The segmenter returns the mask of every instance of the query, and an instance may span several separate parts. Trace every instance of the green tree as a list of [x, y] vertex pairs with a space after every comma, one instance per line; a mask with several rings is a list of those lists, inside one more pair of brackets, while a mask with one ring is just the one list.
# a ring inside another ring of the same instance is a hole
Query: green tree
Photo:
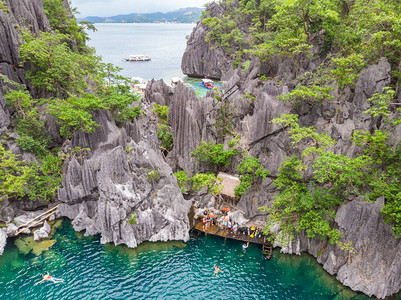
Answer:
[[240, 177], [240, 184], [234, 189], [236, 197], [239, 197], [248, 191], [252, 184], [258, 177], [265, 178], [270, 175], [269, 171], [265, 170], [256, 157], [249, 156], [245, 156], [241, 163], [237, 166], [237, 170], [241, 176]]
[[41, 163], [26, 163], [25, 161], [21, 161], [18, 157], [10, 151], [6, 151], [2, 145], [0, 145], [0, 194], [6, 195], [10, 198], [20, 198], [26, 196], [33, 201], [40, 199], [48, 201], [54, 197], [58, 188], [60, 188], [62, 179], [61, 172], [61, 161], [53, 157], [45, 157]]
[[228, 166], [230, 163], [230, 159], [240, 152], [235, 148], [233, 144], [230, 143], [229, 150], [224, 150], [224, 144], [214, 144], [211, 142], [207, 143], [201, 140], [201, 143], [197, 149], [191, 152], [191, 156], [198, 158], [199, 162], [204, 162], [216, 165], [219, 167], [224, 166]]
[[84, 29], [87, 28], [96, 32], [96, 28], [92, 25], [85, 22], [79, 25], [76, 20], [72, 13], [76, 11], [73, 8], [71, 13], [67, 8], [64, 8], [63, 0], [43, 0], [43, 4], [45, 13], [50, 23], [51, 27], [53, 31], [67, 35], [69, 38], [68, 44], [71, 49], [80, 51], [84, 51], [88, 50], [85, 42], [89, 39]]
[[222, 188], [220, 181], [213, 173], [196, 173], [193, 177], [189, 177], [185, 171], [179, 171], [173, 174], [177, 177], [178, 185], [183, 193], [187, 192], [190, 186], [192, 191], [201, 191], [205, 187], [207, 187], [208, 193], [215, 195], [219, 194], [221, 192]]
[[[361, 156], [353, 158], [333, 153], [329, 150], [335, 143], [326, 132], [319, 133], [312, 127], [301, 127], [298, 123], [298, 117], [294, 115], [282, 115], [281, 117], [272, 121], [283, 125], [289, 128], [289, 133], [294, 145], [298, 143], [308, 141], [300, 158], [294, 155], [283, 161], [274, 183], [280, 192], [275, 198], [271, 207], [261, 209], [270, 212], [267, 224], [267, 231], [279, 223], [283, 234], [274, 237], [282, 240], [290, 238], [296, 233], [304, 230], [310, 238], [318, 237], [322, 239], [328, 238], [331, 243], [336, 243], [341, 235], [333, 226], [336, 209], [351, 195], [359, 195], [369, 178], [368, 170], [372, 160], [367, 156]], [[306, 162], [312, 160], [313, 177], [308, 177], [305, 172], [309, 168]]]
[[106, 109], [106, 106], [101, 101], [101, 100], [92, 95], [87, 95], [87, 97], [79, 99], [78, 97], [74, 96], [65, 100], [58, 99], [58, 101], [48, 105], [49, 113], [55, 116], [61, 126], [60, 130], [60, 134], [65, 137], [71, 137], [73, 132], [79, 130], [86, 132], [94, 132], [95, 128], [99, 126], [97, 123], [92, 120], [92, 116], [90, 112], [99, 109]]
[[30, 68], [25, 71], [26, 76], [34, 86], [48, 90], [56, 93], [62, 98], [72, 94], [78, 94], [83, 91], [88, 85], [88, 80], [98, 80], [97, 72], [98, 68], [99, 58], [90, 53], [82, 54], [72, 51], [68, 44], [69, 38], [66, 34], [56, 33], [41, 32], [39, 37], [33, 36], [28, 30], [22, 31], [22, 36], [24, 43], [20, 46], [21, 58], [23, 62], [30, 63], [35, 67]]

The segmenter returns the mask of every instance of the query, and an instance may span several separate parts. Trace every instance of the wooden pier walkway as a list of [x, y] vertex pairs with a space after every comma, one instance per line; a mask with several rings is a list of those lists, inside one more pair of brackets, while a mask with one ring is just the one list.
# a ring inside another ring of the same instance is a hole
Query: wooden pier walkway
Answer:
[[225, 239], [232, 239], [240, 241], [253, 243], [258, 244], [265, 245], [270, 243], [271, 242], [267, 241], [266, 236], [259, 237], [255, 237], [251, 238], [249, 235], [240, 233], [238, 231], [236, 235], [232, 233], [227, 233], [227, 232], [216, 225], [209, 226], [208, 230], [203, 230], [203, 226], [202, 221], [199, 221], [194, 227], [195, 230], [202, 232], [206, 234], [223, 237]]

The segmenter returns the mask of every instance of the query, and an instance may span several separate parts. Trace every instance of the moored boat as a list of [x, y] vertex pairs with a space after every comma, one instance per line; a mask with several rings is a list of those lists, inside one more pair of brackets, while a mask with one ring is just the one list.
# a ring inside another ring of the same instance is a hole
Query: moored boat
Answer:
[[207, 88], [210, 89], [212, 89], [213, 85], [213, 81], [209, 79], [202, 79], [202, 85]]
[[149, 61], [152, 59], [149, 56], [145, 55], [131, 55], [127, 58], [124, 58], [121, 60], [131, 62], [145, 61]]

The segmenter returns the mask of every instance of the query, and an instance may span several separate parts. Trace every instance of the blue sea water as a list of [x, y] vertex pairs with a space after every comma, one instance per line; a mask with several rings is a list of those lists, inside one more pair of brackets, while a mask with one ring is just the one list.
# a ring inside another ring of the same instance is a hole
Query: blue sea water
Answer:
[[[166, 24], [162, 23], [140, 24], [114, 24], [100, 23], [95, 25], [98, 30], [97, 32], [88, 31], [90, 40], [88, 44], [96, 49], [97, 54], [101, 56], [104, 62], [113, 64], [119, 67], [123, 68], [121, 74], [129, 78], [134, 76], [149, 80], [153, 78], [158, 79], [164, 79], [168, 84], [172, 77], [185, 77], [181, 71], [181, 59], [186, 47], [186, 36], [189, 36], [196, 24]], [[151, 61], [147, 62], [125, 62], [120, 59], [138, 54], [151, 56]]]
[[[227, 240], [225, 244], [223, 238], [210, 236], [192, 236], [189, 242], [145, 243], [133, 250], [123, 246], [101, 245], [98, 237], [86, 237], [74, 231], [69, 221], [64, 220], [63, 225], [52, 238], [57, 242], [49, 249], [40, 254], [28, 253], [25, 244], [19, 246], [20, 251], [12, 242], [7, 245], [6, 252], [0, 258], [0, 298], [12, 300], [23, 299], [159, 299], [314, 299], [368, 299], [368, 297], [353, 292], [339, 283], [334, 277], [327, 274], [313, 258], [306, 255], [298, 256], [284, 255], [274, 251], [271, 261], [263, 260], [260, 245], [250, 245], [246, 254], [242, 254], [241, 243], [233, 240]], [[33, 284], [41, 280], [41, 274], [47, 272], [65, 282], [57, 284], [51, 283]], [[217, 277], [213, 276], [214, 264], [218, 265], [223, 272]]]

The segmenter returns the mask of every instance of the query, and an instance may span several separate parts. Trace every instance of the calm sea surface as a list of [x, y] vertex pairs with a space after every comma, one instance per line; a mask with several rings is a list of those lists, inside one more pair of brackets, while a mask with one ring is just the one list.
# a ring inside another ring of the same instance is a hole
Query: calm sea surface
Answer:
[[[98, 30], [97, 32], [89, 32], [90, 41], [89, 45], [95, 47], [98, 55], [102, 57], [104, 62], [111, 63], [123, 69], [121, 73], [127, 77], [140, 77], [146, 80], [163, 78], [165, 82], [170, 83], [172, 77], [184, 77], [181, 71], [181, 59], [186, 47], [186, 36], [189, 36], [196, 24], [108, 24], [100, 23], [95, 25]], [[138, 54], [151, 56], [151, 61], [147, 62], [125, 62], [120, 59]]]
[[[274, 250], [272, 259], [268, 261], [262, 259], [261, 246], [251, 244], [247, 253], [243, 254], [241, 250], [241, 243], [210, 236], [192, 237], [189, 242], [145, 243], [133, 250], [123, 246], [101, 245], [98, 237], [83, 237], [83, 234], [74, 232], [69, 221], [59, 221], [59, 227], [50, 240], [39, 243], [34, 242], [32, 237], [15, 240], [9, 239], [5, 252], [0, 258], [0, 300], [27, 299], [103, 299], [288, 299], [369, 299], [365, 296], [355, 293], [343, 286], [332, 276], [325, 272], [315, 259], [307, 255], [297, 256], [284, 255]], [[99, 32], [91, 33], [91, 45], [96, 47], [98, 53], [106, 61], [125, 68], [122, 73], [127, 76], [139, 76], [145, 79], [162, 78], [168, 81], [174, 76], [183, 76], [180, 70], [181, 59], [186, 43], [185, 36], [191, 33], [193, 25], [152, 24], [97, 24]], [[121, 58], [133, 54], [144, 54], [152, 57], [152, 62], [136, 63], [121, 62]], [[47, 283], [33, 285], [41, 279], [41, 274], [46, 272], [65, 281], [59, 284]], [[218, 264], [224, 272], [218, 277], [213, 277], [213, 264]]]

